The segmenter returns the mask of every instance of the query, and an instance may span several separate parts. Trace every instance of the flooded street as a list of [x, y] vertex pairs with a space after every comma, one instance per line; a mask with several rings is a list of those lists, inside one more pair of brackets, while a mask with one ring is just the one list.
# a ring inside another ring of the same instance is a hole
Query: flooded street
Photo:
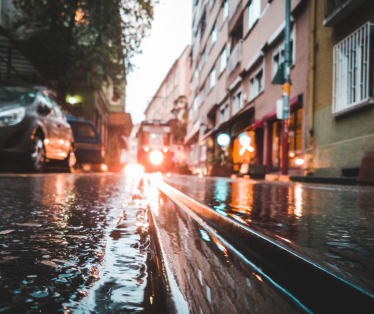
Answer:
[[234, 218], [238, 222], [261, 231], [271, 237], [285, 242], [294, 244], [302, 250], [312, 253], [323, 261], [359, 276], [363, 276], [365, 284], [367, 290], [373, 291], [374, 283], [374, 188], [368, 187], [336, 186], [305, 184], [286, 184], [261, 181], [233, 180], [222, 178], [201, 178], [189, 176], [173, 176], [165, 178], [166, 182], [194, 199], [213, 208], [223, 216]]
[[0, 313], [53, 313], [57, 312], [96, 313], [151, 312], [148, 270], [150, 239], [147, 220], [146, 205], [139, 200], [134, 199], [138, 182], [127, 179], [122, 175], [51, 175], [20, 177], [0, 177]]

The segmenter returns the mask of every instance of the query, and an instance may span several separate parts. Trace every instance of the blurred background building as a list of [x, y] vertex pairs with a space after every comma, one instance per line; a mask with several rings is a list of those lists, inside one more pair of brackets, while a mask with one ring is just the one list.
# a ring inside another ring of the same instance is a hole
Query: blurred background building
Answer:
[[[284, 59], [285, 0], [271, 1], [262, 0], [242, 1], [238, 0], [224, 1], [211, 1], [194, 1], [192, 28], [193, 36], [191, 47], [191, 64], [188, 131], [185, 143], [190, 149], [189, 165], [198, 172], [206, 173], [213, 161], [219, 162], [220, 147], [217, 143], [217, 136], [222, 133], [229, 134], [230, 140], [227, 150], [230, 156], [227, 160], [232, 169], [232, 173], [239, 173], [242, 164], [254, 164], [265, 165], [268, 173], [279, 173], [281, 161], [281, 123], [276, 118], [276, 103], [283, 93], [281, 86], [271, 84], [272, 80]], [[302, 174], [301, 166], [294, 162], [304, 156], [303, 140], [305, 136], [304, 127], [305, 113], [303, 109], [307, 91], [308, 43], [309, 11], [309, 1], [295, 0], [292, 4], [292, 65], [291, 74], [292, 82], [290, 132], [290, 172], [294, 174]], [[250, 137], [250, 149], [243, 148], [238, 139], [243, 135]]]
[[163, 81], [155, 95], [151, 99], [145, 113], [145, 120], [161, 120], [169, 123], [171, 130], [170, 148], [173, 153], [173, 161], [176, 167], [177, 168], [185, 166], [187, 156], [183, 146], [183, 145], [187, 127], [187, 107], [189, 95], [190, 57], [190, 46], [187, 46], [184, 50], [180, 57], [176, 60]]

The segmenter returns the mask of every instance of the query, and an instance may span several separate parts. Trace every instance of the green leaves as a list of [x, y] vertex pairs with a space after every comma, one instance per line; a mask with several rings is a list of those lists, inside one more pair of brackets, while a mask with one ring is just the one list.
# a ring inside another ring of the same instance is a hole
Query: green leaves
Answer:
[[47, 0], [13, 0], [17, 13], [15, 19], [11, 21], [11, 31], [25, 53], [41, 71], [46, 78], [55, 84], [58, 91], [63, 95], [72, 85], [81, 84], [98, 89], [109, 81], [115, 85], [122, 85], [125, 80], [126, 72], [131, 69], [131, 58], [138, 50], [142, 39], [150, 28], [153, 15], [153, 5], [151, 0]]

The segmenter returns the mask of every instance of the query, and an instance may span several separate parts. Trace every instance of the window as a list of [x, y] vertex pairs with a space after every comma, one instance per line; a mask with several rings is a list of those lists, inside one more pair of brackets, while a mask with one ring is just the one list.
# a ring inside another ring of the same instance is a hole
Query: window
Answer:
[[250, 100], [252, 100], [260, 94], [264, 87], [263, 85], [264, 79], [263, 72], [263, 68], [261, 67], [250, 79], [250, 89], [249, 87], [250, 93]]
[[198, 64], [195, 69], [194, 76], [194, 77], [196, 81], [197, 83], [199, 79], [199, 73]]
[[224, 122], [228, 120], [229, 116], [229, 105], [227, 104], [225, 104], [221, 106], [219, 112], [219, 123], [222, 124]]
[[355, 106], [363, 103], [369, 100], [371, 96], [371, 86], [372, 66], [371, 64], [373, 56], [370, 39], [373, 24], [367, 23], [334, 47], [333, 54], [333, 106], [332, 110], [334, 114], [344, 111]]
[[242, 107], [243, 107], [242, 102], [242, 92], [239, 92], [235, 95], [234, 95], [232, 103], [232, 115], [234, 115], [238, 112], [239, 112]]
[[216, 0], [210, 0], [210, 8], [211, 10], [214, 5], [215, 1]]
[[[301, 157], [302, 147], [302, 124], [303, 110], [302, 108], [295, 111], [290, 114], [288, 139], [289, 145], [289, 156], [288, 161], [290, 167], [297, 167], [295, 161]], [[272, 144], [271, 148], [272, 152], [271, 155], [272, 160], [271, 164], [272, 166], [272, 170], [276, 170], [281, 167], [282, 157], [281, 143], [282, 137], [282, 126], [281, 121], [278, 120], [272, 124], [272, 138], [271, 142]]]
[[207, 149], [206, 145], [202, 145], [204, 146], [201, 146], [201, 154], [200, 161], [206, 161], [207, 157]]
[[201, 56], [200, 65], [201, 70], [205, 64], [206, 60], [206, 46], [205, 46], [202, 52]]
[[223, 23], [225, 22], [228, 16], [228, 1], [225, 1], [222, 8], [222, 15]]
[[196, 96], [194, 99], [193, 108], [195, 112], [197, 112], [199, 107], [199, 96]]
[[252, 0], [248, 7], [248, 30], [250, 30], [259, 18], [261, 14], [261, 0]]
[[226, 69], [227, 63], [227, 52], [226, 47], [225, 47], [220, 56], [220, 73], [221, 73]]
[[203, 284], [202, 273], [200, 269], [198, 269], [198, 273], [200, 285], [203, 286]]
[[175, 71], [175, 76], [177, 77], [178, 76], [178, 72], [179, 70], [178, 66], [176, 66]]
[[217, 34], [216, 23], [215, 23], [212, 30], [211, 35], [211, 41], [210, 39], [211, 48], [213, 46], [217, 39]]
[[188, 119], [191, 120], [193, 119], [193, 110], [194, 109], [190, 108], [188, 114]]
[[176, 86], [174, 92], [174, 99], [177, 99], [179, 95], [178, 94], [178, 86]]
[[199, 98], [199, 106], [203, 105], [202, 104], [205, 100], [205, 84], [204, 82], [203, 86], [200, 91]]
[[215, 85], [216, 83], [216, 71], [214, 67], [210, 73], [209, 78], [209, 86], [211, 90]]
[[193, 90], [193, 86], [194, 88], [193, 83], [193, 78], [191, 78], [190, 83], [189, 85], [191, 86], [189, 86], [190, 94]]
[[211, 302], [211, 291], [208, 285], [206, 287], [207, 299], [210, 304]]
[[[273, 51], [272, 70], [272, 76], [273, 78], [276, 74], [279, 68], [280, 64], [284, 63], [285, 51], [285, 46], [283, 41], [281, 44], [276, 47]], [[290, 47], [291, 65], [294, 65], [295, 55], [294, 43], [295, 41], [295, 31], [293, 30], [291, 34], [290, 43]]]

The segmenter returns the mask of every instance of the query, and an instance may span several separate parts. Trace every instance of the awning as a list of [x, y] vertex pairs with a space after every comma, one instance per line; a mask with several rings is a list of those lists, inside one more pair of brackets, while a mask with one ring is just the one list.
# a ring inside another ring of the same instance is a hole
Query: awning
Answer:
[[250, 113], [250, 111], [254, 111], [254, 107], [252, 106], [246, 106], [236, 114], [233, 116], [228, 120], [224, 122], [212, 129], [207, 133], [204, 136], [201, 140], [202, 141], [203, 141], [221, 131], [234, 124], [234, 123], [239, 121], [245, 114]]
[[[293, 111], [298, 109], [302, 107], [303, 101], [303, 95], [301, 94], [295, 97], [290, 100], [290, 111]], [[275, 120], [277, 120], [276, 111], [275, 109], [274, 111], [272, 111], [263, 117], [264, 118], [260, 120], [262, 121]]]

